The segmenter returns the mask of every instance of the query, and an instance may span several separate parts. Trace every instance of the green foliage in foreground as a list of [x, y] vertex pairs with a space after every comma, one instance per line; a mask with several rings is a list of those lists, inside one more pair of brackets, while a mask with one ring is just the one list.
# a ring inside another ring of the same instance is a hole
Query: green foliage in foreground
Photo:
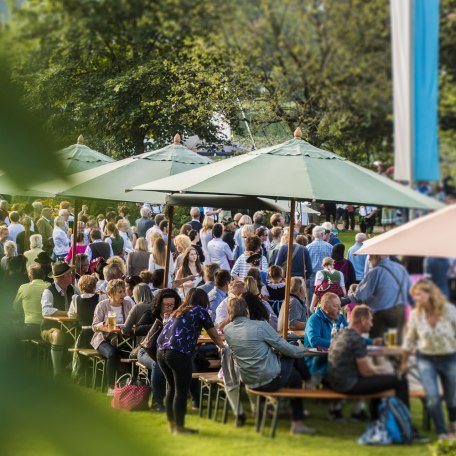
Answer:
[[[133, 442], [141, 443], [143, 447], [155, 448], [149, 454], [191, 456], [196, 454], [221, 455], [296, 455], [300, 454], [324, 456], [334, 455], [343, 456], [378, 456], [386, 454], [422, 456], [429, 455], [428, 445], [378, 447], [364, 447], [357, 444], [356, 439], [363, 433], [364, 425], [352, 423], [336, 424], [326, 419], [327, 407], [324, 403], [317, 404], [314, 402], [306, 404], [313, 416], [307, 422], [318, 430], [315, 436], [290, 436], [289, 431], [289, 420], [283, 417], [279, 423], [279, 428], [276, 438], [272, 440], [268, 438], [259, 436], [254, 432], [253, 419], [249, 416], [247, 426], [236, 429], [231, 416], [227, 425], [197, 417], [197, 412], [191, 412], [188, 416], [187, 425], [199, 429], [200, 435], [174, 437], [168, 433], [165, 414], [146, 412], [124, 413], [110, 410], [109, 397], [84, 389], [85, 394], [95, 407], [105, 409], [116, 418], [128, 437]], [[17, 431], [14, 435], [14, 445], [9, 449], [8, 456], [57, 456], [61, 455], [51, 443], [29, 432]], [[414, 400], [413, 411], [415, 422], [419, 428], [421, 421], [421, 404]], [[93, 455], [91, 442], [86, 442], [87, 455]], [[349, 415], [350, 407], [347, 406], [345, 415]]]

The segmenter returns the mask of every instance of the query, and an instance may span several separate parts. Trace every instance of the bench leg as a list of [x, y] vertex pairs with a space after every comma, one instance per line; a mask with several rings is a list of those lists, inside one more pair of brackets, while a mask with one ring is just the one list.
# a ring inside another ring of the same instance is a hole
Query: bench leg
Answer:
[[274, 439], [276, 431], [279, 415], [280, 407], [280, 403], [281, 403], [280, 399], [273, 399], [271, 400], [273, 407], [273, 415], [271, 425], [270, 433], [270, 437]]
[[261, 421], [260, 432], [262, 435], [266, 426], [266, 424], [267, 417], [269, 402], [268, 404], [268, 400], [266, 397], [264, 404], [262, 417]]
[[261, 414], [260, 410], [261, 406], [261, 397], [259, 396], [258, 395], [256, 399], [255, 416], [255, 430], [258, 434], [260, 431], [260, 418]]
[[[223, 406], [222, 417], [222, 423], [225, 424], [227, 423], [228, 415], [228, 408], [229, 402], [227, 396], [225, 392], [225, 398]], [[237, 422], [237, 416], [235, 416], [236, 424]]]
[[207, 412], [207, 419], [209, 419], [211, 418], [212, 410], [212, 398], [214, 390], [214, 388], [212, 384], [209, 384], [207, 387], [208, 391], [208, 395]]
[[222, 388], [220, 385], [216, 385], [217, 390], [216, 393], [215, 405], [214, 406], [213, 420], [216, 422], [218, 418], [218, 410]]
[[202, 417], [204, 404], [203, 406], [204, 390], [205, 386], [203, 382], [200, 382], [200, 393], [199, 410], [199, 417]]

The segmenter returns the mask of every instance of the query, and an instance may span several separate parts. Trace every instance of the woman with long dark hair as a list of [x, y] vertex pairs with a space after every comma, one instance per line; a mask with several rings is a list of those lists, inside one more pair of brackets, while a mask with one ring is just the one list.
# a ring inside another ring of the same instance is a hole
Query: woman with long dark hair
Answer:
[[185, 282], [181, 285], [184, 296], [185, 296], [187, 290], [196, 287], [202, 279], [201, 278], [203, 271], [199, 258], [197, 250], [193, 247], [189, 247], [185, 252], [183, 257], [182, 266], [176, 273], [176, 280], [183, 279], [187, 277], [191, 277], [194, 278]]
[[[152, 409], [159, 412], [165, 411], [163, 403], [166, 391], [166, 380], [157, 362], [152, 359], [152, 354], [148, 345], [148, 341], [152, 335], [153, 327], [156, 319], [163, 323], [170, 315], [174, 311], [180, 306], [181, 300], [178, 294], [174, 289], [161, 289], [152, 300], [152, 304], [145, 312], [137, 323], [135, 333], [137, 335], [145, 336], [142, 342], [140, 343], [141, 347], [138, 352], [137, 357], [139, 362], [149, 368], [151, 375], [152, 397]], [[142, 332], [145, 327], [148, 327], [147, 332]]]
[[184, 427], [188, 392], [189, 392], [192, 378], [192, 358], [197, 344], [198, 338], [203, 328], [207, 331], [208, 335], [219, 348], [223, 348], [223, 343], [216, 330], [208, 312], [209, 302], [207, 293], [200, 289], [194, 287], [188, 293], [183, 303], [172, 313], [170, 318], [165, 325], [158, 339], [157, 345], [158, 349], [158, 362], [165, 376], [167, 382], [166, 405], [166, 410], [170, 431], [176, 434], [186, 434], [198, 432]]
[[345, 254], [345, 246], [342, 242], [333, 246], [331, 256], [334, 261], [334, 269], [338, 271], [343, 274], [346, 289], [348, 289], [352, 283], [356, 283], [356, 275], [353, 264], [349, 260], [344, 258]]

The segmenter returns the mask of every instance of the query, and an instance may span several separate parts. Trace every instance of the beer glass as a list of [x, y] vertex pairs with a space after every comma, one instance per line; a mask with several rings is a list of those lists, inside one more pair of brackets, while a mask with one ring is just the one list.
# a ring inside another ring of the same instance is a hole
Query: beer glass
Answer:
[[107, 315], [107, 323], [108, 329], [113, 330], [115, 329], [116, 325], [116, 313], [111, 311], [109, 311]]
[[397, 342], [397, 330], [395, 329], [389, 329], [387, 333], [387, 346], [390, 347], [396, 346]]

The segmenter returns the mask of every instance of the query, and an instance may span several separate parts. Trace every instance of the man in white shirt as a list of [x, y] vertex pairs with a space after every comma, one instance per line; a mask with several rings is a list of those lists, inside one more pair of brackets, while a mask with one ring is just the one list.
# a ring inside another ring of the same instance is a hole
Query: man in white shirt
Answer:
[[222, 240], [223, 231], [223, 227], [220, 223], [216, 223], [213, 228], [212, 232], [213, 238], [212, 240], [208, 242], [206, 256], [206, 261], [211, 262], [218, 263], [221, 269], [230, 270], [230, 266], [229, 261], [233, 261], [233, 253], [227, 243]]
[[[69, 308], [74, 291], [72, 285], [72, 275], [71, 273], [74, 268], [63, 262], [58, 261], [52, 265], [52, 276], [55, 282], [44, 290], [41, 298], [42, 316], [47, 317], [51, 316], [58, 317], [65, 317]], [[43, 320], [41, 327], [41, 335], [42, 339], [51, 344], [51, 357], [53, 366], [54, 376], [60, 376], [62, 373], [62, 364], [64, 340], [64, 335], [57, 321]]]

